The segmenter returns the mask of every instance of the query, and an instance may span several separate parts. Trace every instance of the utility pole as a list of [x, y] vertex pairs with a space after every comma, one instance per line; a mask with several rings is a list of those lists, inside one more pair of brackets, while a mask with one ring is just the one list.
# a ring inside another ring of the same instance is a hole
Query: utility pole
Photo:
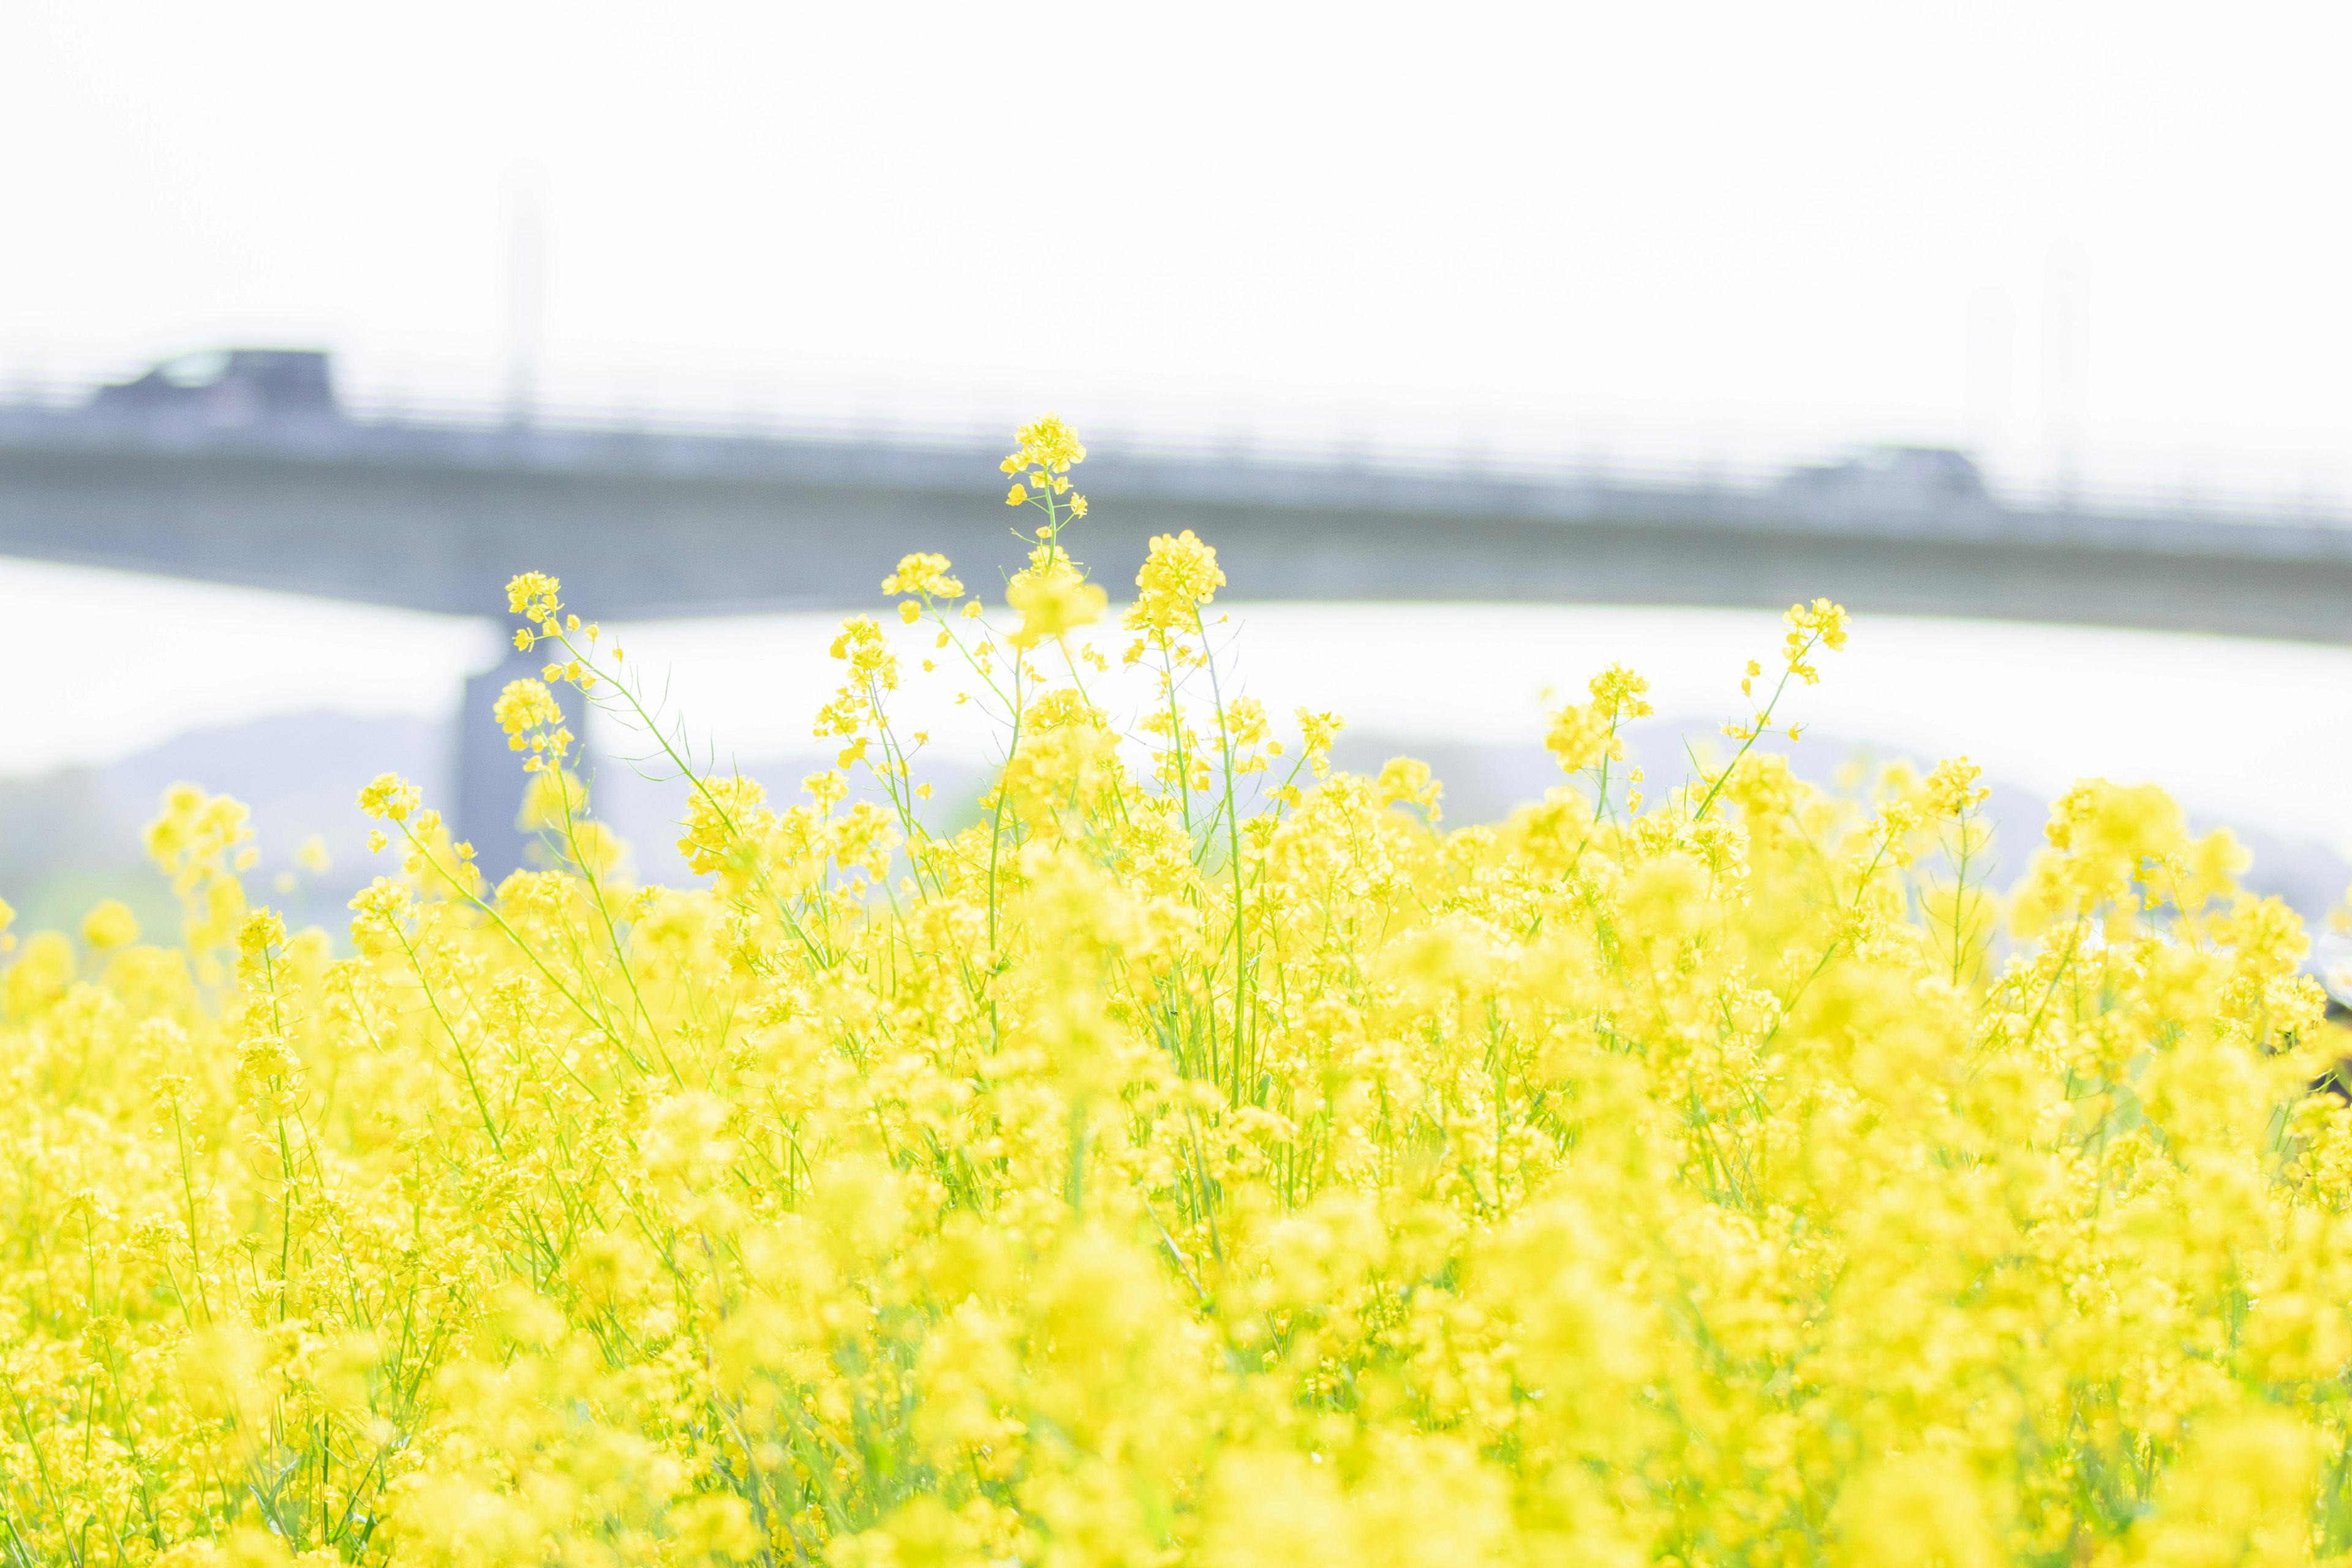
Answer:
[[543, 186], [537, 170], [519, 166], [509, 174], [506, 192], [505, 410], [508, 425], [519, 428], [532, 424], [537, 401], [544, 310], [546, 249]]
[[1978, 289], [1970, 301], [1967, 369], [1966, 436], [1979, 466], [1989, 470], [2000, 466], [2007, 457], [2011, 383], [2011, 316], [2007, 291], [1994, 286]]
[[2082, 279], [2072, 248], [2061, 246], [2052, 250], [2047, 271], [2042, 317], [2044, 389], [2043, 418], [2053, 503], [2058, 510], [2073, 510], [2078, 501], [2081, 430], [2084, 388], [2085, 340]]

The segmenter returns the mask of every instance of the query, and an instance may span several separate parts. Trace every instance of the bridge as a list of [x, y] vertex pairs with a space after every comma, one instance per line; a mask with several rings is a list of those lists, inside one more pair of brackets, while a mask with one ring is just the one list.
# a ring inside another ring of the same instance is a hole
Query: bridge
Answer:
[[[504, 616], [503, 583], [523, 569], [556, 573], [571, 602], [603, 619], [877, 604], [879, 581], [907, 552], [940, 550], [975, 586], [1017, 569], [1023, 551], [1001, 501], [1000, 446], [842, 432], [759, 437], [343, 417], [331, 406], [253, 417], [100, 405], [0, 408], [0, 554], [108, 566], [447, 613]], [[1963, 616], [2352, 643], [2352, 527], [2332, 519], [2215, 517], [2100, 510], [2012, 510], [1964, 482], [1906, 486], [1858, 469], [1817, 469], [1772, 485], [1646, 480], [1584, 470], [1412, 468], [1334, 457], [1097, 450], [1080, 472], [1093, 508], [1073, 546], [1116, 597], [1154, 534], [1192, 528], [1216, 545], [1235, 598], [1610, 603], [1773, 608], [1824, 594], [1862, 613]], [[512, 770], [487, 711], [497, 687], [530, 664], [520, 658], [470, 683], [458, 793], [460, 826], [493, 863], [511, 847]]]

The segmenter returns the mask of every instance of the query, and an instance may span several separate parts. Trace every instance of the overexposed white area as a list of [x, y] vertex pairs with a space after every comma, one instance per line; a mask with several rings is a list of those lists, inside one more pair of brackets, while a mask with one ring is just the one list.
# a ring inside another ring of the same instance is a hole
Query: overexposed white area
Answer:
[[26, 774], [70, 765], [102, 766], [184, 732], [277, 716], [320, 710], [454, 720], [466, 675], [497, 662], [495, 629], [481, 621], [102, 569], [0, 559], [0, 774]]
[[[1780, 716], [1824, 735], [1799, 745], [1867, 744], [1924, 763], [1963, 752], [2000, 780], [2052, 798], [2079, 776], [2163, 784], [2200, 815], [2352, 848], [2352, 649], [2204, 637], [1905, 617], [1862, 617], [1843, 653], [1822, 656], [1819, 687], [1794, 686]], [[1781, 626], [1771, 614], [1683, 608], [1259, 604], [1226, 605], [1215, 632], [1229, 693], [1256, 696], [1294, 735], [1289, 711], [1301, 705], [1339, 712], [1354, 731], [1394, 741], [1539, 748], [1548, 699], [1580, 698], [1601, 666], [1622, 661], [1649, 678], [1660, 718], [1686, 721], [1702, 744], [1714, 723], [1746, 713], [1737, 685], [1747, 658], [1775, 668]], [[838, 618], [813, 614], [641, 624], [621, 629], [632, 662], [708, 758], [745, 763], [819, 752], [809, 719], [839, 682], [841, 668], [826, 656]], [[887, 623], [901, 653], [905, 687], [891, 699], [901, 730], [929, 731], [936, 755], [968, 765], [989, 762], [1001, 739], [974, 705], [956, 706], [953, 693], [976, 687], [950, 654], [932, 651], [930, 629]], [[1098, 700], [1129, 723], [1150, 695], [1148, 684], [1089, 676]], [[627, 752], [635, 743], [614, 728], [597, 730], [603, 749]], [[948, 660], [930, 677], [916, 668], [921, 657]], [[1122, 637], [1099, 638], [1115, 663]]]
[[1470, 447], [1533, 426], [1600, 453], [1664, 424], [1702, 456], [1760, 423], [1789, 446], [1871, 438], [1967, 440], [2010, 479], [2042, 483], [2112, 447], [2158, 485], [2212, 488], [2266, 466], [2273, 489], [2343, 495], [2352, 404], [2352, 290], [2346, 290], [2352, 10], [2320, 1], [2210, 7], [1992, 0], [1964, 6], [1391, 3], [848, 6], [730, 0], [666, 8], [551, 0], [337, 7], [289, 0], [14, 0], [0, 14], [0, 370], [128, 371], [152, 356], [232, 341], [334, 348], [352, 387], [637, 403], [1003, 412], [1047, 403], [1089, 425], [1397, 429]]
[[[2086, 774], [2162, 783], [2202, 814], [2352, 848], [2352, 649], [2222, 637], [1864, 616], [1843, 653], [1822, 658], [1822, 684], [1794, 689], [1784, 711], [1832, 746], [1863, 742], [1924, 761], [1964, 751], [1997, 777], [2047, 797]], [[0, 561], [0, 774], [110, 763], [180, 733], [316, 710], [454, 721], [464, 679], [499, 658], [499, 629], [485, 622], [90, 568]], [[1294, 707], [1339, 711], [1356, 734], [1410, 743], [1539, 748], [1547, 703], [1576, 695], [1602, 664], [1623, 661], [1649, 678], [1661, 719], [1687, 722], [1696, 739], [1744, 709], [1736, 684], [1746, 658], [1774, 661], [1780, 628], [1770, 614], [1682, 608], [1233, 603], [1213, 630], [1227, 693], [1257, 697], [1289, 733]], [[614, 628], [635, 675], [709, 761], [752, 764], [826, 752], [810, 720], [841, 679], [829, 650], [840, 616], [806, 613], [641, 623]], [[934, 758], [967, 768], [993, 761], [1002, 733], [979, 702], [958, 706], [954, 693], [982, 689], [925, 626], [882, 617], [901, 656], [903, 685], [891, 700], [900, 730], [929, 733]], [[1150, 683], [1115, 669], [1123, 637], [1107, 626], [1096, 639], [1115, 666], [1089, 689], [1125, 725], [1151, 700]], [[600, 750], [620, 755], [643, 747], [601, 721], [593, 732]]]
[[[1822, 685], [1793, 689], [1783, 714], [1816, 732], [1800, 746], [1866, 744], [1923, 762], [1965, 752], [1995, 777], [2048, 798], [2084, 775], [2162, 783], [2201, 815], [2352, 849], [2352, 649], [2221, 637], [1864, 616], [1843, 653], [1822, 658]], [[500, 657], [490, 623], [96, 569], [0, 561], [0, 775], [110, 763], [180, 733], [310, 711], [454, 721], [464, 679]], [[1610, 662], [1627, 663], [1650, 679], [1660, 719], [1684, 722], [1703, 745], [1713, 725], [1743, 711], [1736, 683], [1748, 658], [1773, 664], [1780, 628], [1770, 614], [1682, 608], [1234, 603], [1213, 629], [1226, 694], [1257, 697], [1289, 734], [1297, 706], [1338, 711], [1356, 734], [1411, 744], [1539, 748], [1546, 710]], [[635, 676], [707, 763], [755, 764], [827, 752], [810, 721], [841, 679], [829, 652], [839, 616], [781, 613], [614, 626]], [[958, 706], [954, 694], [982, 689], [929, 628], [883, 618], [903, 665], [892, 711], [902, 733], [928, 732], [933, 759], [961, 768], [985, 767], [998, 756], [1003, 734], [980, 700]], [[1124, 636], [1107, 626], [1097, 637], [1115, 672], [1087, 676], [1093, 696], [1128, 726], [1152, 698], [1150, 682], [1116, 668]], [[607, 755], [643, 751], [619, 726], [598, 721], [592, 738]]]

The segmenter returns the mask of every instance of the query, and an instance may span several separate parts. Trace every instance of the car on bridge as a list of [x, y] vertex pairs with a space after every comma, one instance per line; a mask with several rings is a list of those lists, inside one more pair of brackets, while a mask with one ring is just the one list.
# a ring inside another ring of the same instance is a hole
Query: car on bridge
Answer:
[[211, 425], [238, 426], [287, 417], [341, 418], [332, 387], [330, 354], [319, 351], [246, 348], [204, 350], [167, 359], [135, 379], [100, 387], [91, 400], [92, 412], [142, 416], [189, 417]]
[[1840, 462], [1798, 468], [1780, 479], [1770, 490], [1772, 500], [1810, 515], [1952, 517], [1993, 515], [2002, 510], [1987, 487], [1976, 463], [1966, 453], [1949, 448], [1902, 446], [1874, 447]]

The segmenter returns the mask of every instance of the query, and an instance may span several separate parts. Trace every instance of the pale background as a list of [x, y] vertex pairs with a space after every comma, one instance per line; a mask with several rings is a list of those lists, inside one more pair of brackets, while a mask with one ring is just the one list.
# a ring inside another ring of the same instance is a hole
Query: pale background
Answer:
[[[1966, 444], [2021, 497], [2061, 476], [2352, 508], [2352, 298], [2345, 288], [2352, 98], [2340, 89], [2352, 16], [2331, 5], [961, 6], [15, 4], [0, 10], [0, 390], [126, 373], [173, 351], [233, 342], [331, 347], [355, 396], [561, 404], [1003, 421], [1050, 403], [1097, 435], [1213, 428], [1280, 443], [1370, 439], [1789, 461], [1890, 438]], [[2167, 782], [2205, 819], [2242, 821], [2323, 881], [2352, 844], [2352, 653], [2250, 642], [1897, 620], [1862, 606], [1853, 647], [1801, 708], [1829, 746], [1974, 755], [2014, 790], [2044, 797], [2087, 772]], [[381, 754], [429, 769], [460, 678], [493, 657], [489, 633], [467, 622], [0, 562], [0, 773], [30, 787], [63, 769], [161, 768], [175, 735], [261, 722], [251, 754], [312, 746], [322, 777]], [[1768, 617], [1684, 611], [1255, 606], [1234, 584], [1245, 674], [1272, 701], [1341, 709], [1363, 733], [1413, 745], [1532, 752], [1546, 687], [1572, 689], [1606, 658], [1649, 668], [1664, 714], [1709, 723], [1734, 711], [1737, 664], [1774, 642]], [[724, 753], [754, 761], [798, 754], [823, 684], [822, 626], [782, 616], [633, 631], [640, 656], [675, 668], [678, 704]], [[342, 754], [276, 721], [339, 712], [406, 738]], [[281, 849], [342, 785], [322, 782], [275, 835]]]

